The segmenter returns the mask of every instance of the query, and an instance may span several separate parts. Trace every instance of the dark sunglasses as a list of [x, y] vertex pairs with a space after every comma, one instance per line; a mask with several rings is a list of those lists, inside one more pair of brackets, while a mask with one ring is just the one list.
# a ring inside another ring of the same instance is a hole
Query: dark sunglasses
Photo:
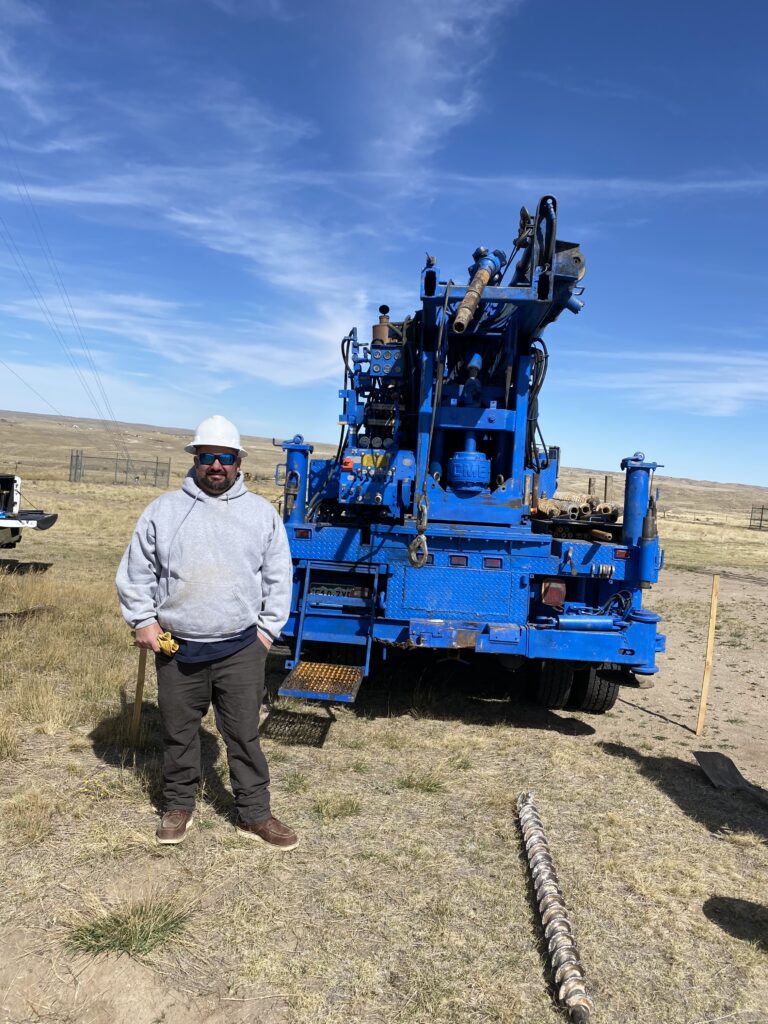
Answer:
[[206, 466], [212, 466], [217, 459], [222, 466], [232, 466], [236, 461], [238, 456], [231, 453], [201, 453], [196, 456], [200, 464]]

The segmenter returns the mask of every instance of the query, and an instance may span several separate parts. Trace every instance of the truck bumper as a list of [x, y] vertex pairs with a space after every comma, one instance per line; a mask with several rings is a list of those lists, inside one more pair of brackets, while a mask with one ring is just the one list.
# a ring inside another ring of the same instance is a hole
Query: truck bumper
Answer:
[[[414, 619], [403, 622], [381, 619], [374, 620], [372, 631], [374, 643], [410, 648], [443, 650], [448, 649], [473, 650], [481, 654], [517, 655], [525, 658], [569, 661], [599, 664], [612, 663], [625, 665], [638, 675], [656, 673], [655, 656], [665, 650], [665, 635], [657, 633], [655, 620], [628, 622], [611, 631], [565, 629], [529, 624], [523, 625], [435, 619]], [[370, 625], [370, 619], [314, 615], [304, 626], [304, 640], [355, 645], [365, 644]], [[296, 617], [293, 613], [283, 632], [288, 638], [295, 635]]]

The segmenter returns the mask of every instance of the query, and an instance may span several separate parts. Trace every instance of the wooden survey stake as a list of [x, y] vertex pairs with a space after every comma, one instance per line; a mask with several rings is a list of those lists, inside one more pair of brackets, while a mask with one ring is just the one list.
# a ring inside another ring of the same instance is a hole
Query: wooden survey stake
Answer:
[[712, 583], [709, 625], [705, 663], [700, 700], [698, 716], [695, 733], [698, 737], [703, 732], [712, 666], [713, 658], [717, 609], [720, 575], [714, 575]]
[[130, 735], [130, 739], [131, 745], [135, 748], [138, 740], [145, 678], [146, 672], [147, 650], [143, 647], [139, 653], [139, 657], [133, 714], [132, 719]]

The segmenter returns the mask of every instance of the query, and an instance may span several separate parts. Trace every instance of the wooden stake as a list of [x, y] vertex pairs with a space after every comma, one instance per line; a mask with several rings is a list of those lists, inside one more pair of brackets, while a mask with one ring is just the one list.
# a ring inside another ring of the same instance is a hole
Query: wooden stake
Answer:
[[712, 584], [709, 626], [704, 670], [697, 723], [695, 733], [698, 736], [702, 734], [704, 726], [713, 658], [718, 597], [720, 576], [714, 574]]
[[138, 742], [143, 693], [146, 672], [147, 650], [143, 647], [139, 653], [139, 657], [133, 713], [130, 734], [130, 739], [131, 745], [135, 748]]

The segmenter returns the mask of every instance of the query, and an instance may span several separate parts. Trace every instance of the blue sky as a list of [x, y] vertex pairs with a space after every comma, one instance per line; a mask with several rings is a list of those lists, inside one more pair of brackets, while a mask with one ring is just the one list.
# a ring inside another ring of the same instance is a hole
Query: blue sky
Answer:
[[[98, 405], [105, 403], [81, 345], [83, 337], [117, 419], [189, 427], [212, 412], [226, 413], [248, 433], [336, 440], [341, 336], [355, 324], [364, 332], [382, 301], [399, 317], [414, 309], [425, 250], [436, 254], [442, 271], [461, 280], [476, 245], [510, 249], [520, 208], [551, 192], [559, 198], [559, 236], [582, 244], [587, 262], [585, 309], [577, 318], [567, 313], [547, 331], [551, 368], [541, 403], [544, 437], [562, 447], [566, 464], [615, 470], [621, 457], [641, 448], [673, 475], [765, 484], [768, 413], [768, 314], [763, 304], [766, 275], [763, 237], [768, 209], [768, 89], [764, 53], [768, 8], [758, 3], [643, 3], [487, 0], [483, 3], [330, 0], [172, 0], [54, 3], [0, 0], [0, 353], [2, 381], [1, 408], [84, 416], [97, 414], [61, 343], [62, 337]], [[75, 331], [57, 283], [59, 272], [81, 331]]]

